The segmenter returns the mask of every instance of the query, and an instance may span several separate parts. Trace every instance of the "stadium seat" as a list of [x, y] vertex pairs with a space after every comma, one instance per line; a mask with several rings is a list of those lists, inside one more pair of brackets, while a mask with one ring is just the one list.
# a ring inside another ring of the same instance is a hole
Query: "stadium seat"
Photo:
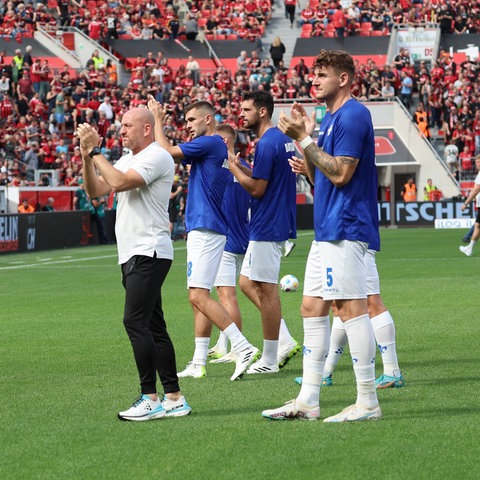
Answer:
[[302, 35], [304, 34], [308, 34], [308, 36], [306, 37], [301, 37], [304, 38], [308, 38], [313, 29], [313, 25], [309, 23], [304, 23], [302, 26]]
[[360, 35], [363, 36], [371, 36], [372, 26], [371, 22], [364, 22], [362, 23], [361, 24]]
[[335, 28], [332, 23], [328, 23], [325, 28], [325, 30], [323, 36], [329, 38], [333, 38], [337, 36]]

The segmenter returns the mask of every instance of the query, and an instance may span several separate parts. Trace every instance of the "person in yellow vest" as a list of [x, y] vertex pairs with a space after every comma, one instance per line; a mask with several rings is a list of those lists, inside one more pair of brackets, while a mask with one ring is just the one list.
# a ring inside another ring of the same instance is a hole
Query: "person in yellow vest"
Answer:
[[20, 48], [15, 50], [15, 55], [12, 60], [12, 78], [11, 76], [12, 83], [17, 84], [18, 80], [21, 75], [20, 73], [22, 70], [24, 62], [24, 58]]
[[425, 201], [434, 200], [433, 195], [430, 195], [430, 193], [438, 190], [437, 188], [433, 183], [431, 178], [429, 178], [428, 180], [427, 178], [427, 183], [425, 187], [424, 188], [424, 199]]
[[417, 188], [414, 182], [412, 177], [410, 177], [407, 182], [404, 186], [401, 192], [402, 199], [406, 202], [413, 202], [417, 200]]

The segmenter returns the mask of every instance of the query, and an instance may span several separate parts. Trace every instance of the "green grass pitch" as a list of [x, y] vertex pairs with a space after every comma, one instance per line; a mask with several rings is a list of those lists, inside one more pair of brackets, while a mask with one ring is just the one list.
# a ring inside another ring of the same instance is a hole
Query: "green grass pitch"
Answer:
[[[138, 393], [138, 381], [131, 350], [122, 322], [123, 294], [114, 246], [104, 246], [0, 256], [0, 309], [1, 329], [0, 354], [0, 479], [121, 479], [148, 478], [192, 480], [201, 479], [463, 479], [478, 478], [478, 440], [480, 436], [479, 318], [480, 248], [469, 259], [457, 250], [464, 231], [424, 229], [382, 229], [382, 251], [377, 257], [383, 297], [396, 322], [398, 356], [407, 387], [378, 392], [384, 416], [381, 421], [352, 424], [325, 424], [321, 422], [273, 422], [261, 418], [262, 409], [275, 407], [295, 397], [299, 388], [292, 380], [303, 372], [300, 354], [276, 375], [246, 376], [238, 382], [229, 382], [234, 365], [207, 365], [207, 379], [184, 379], [180, 385], [193, 409], [191, 416], [140, 423], [118, 421], [115, 413], [128, 407]], [[185, 242], [175, 242], [176, 257], [163, 292], [165, 314], [176, 349], [179, 370], [191, 359], [194, 347], [192, 314], [187, 298], [185, 274]], [[355, 383], [349, 355], [345, 355], [334, 374], [334, 387], [321, 390], [321, 418], [334, 414], [355, 401]], [[291, 256], [282, 260], [281, 274], [292, 273], [298, 277], [302, 289], [305, 261], [313, 233], [303, 231]], [[281, 294], [284, 317], [296, 339], [302, 342], [301, 291]], [[260, 319], [253, 306], [239, 294], [245, 333], [253, 344], [262, 347]], [[377, 373], [382, 363], [377, 355]]]

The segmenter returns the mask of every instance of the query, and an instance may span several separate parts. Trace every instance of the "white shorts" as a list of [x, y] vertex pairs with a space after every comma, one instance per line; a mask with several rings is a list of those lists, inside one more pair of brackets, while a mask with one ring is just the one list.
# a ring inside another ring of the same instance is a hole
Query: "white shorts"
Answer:
[[367, 291], [366, 270], [364, 258], [367, 248], [367, 243], [356, 241], [343, 240], [331, 242], [319, 242], [313, 241], [308, 257], [305, 273], [304, 288], [303, 294], [307, 296], [320, 297], [326, 300], [335, 300], [362, 299], [367, 297]]
[[243, 254], [237, 254], [230, 252], [224, 250], [222, 256], [221, 262], [218, 271], [214, 284], [215, 287], [236, 287], [237, 281], [238, 276], [243, 262], [244, 256]]
[[376, 251], [368, 249], [366, 253], [364, 258], [365, 262], [367, 279], [367, 295], [375, 295], [380, 294], [380, 285], [378, 272], [376, 264]]
[[190, 231], [187, 238], [187, 287], [204, 288], [210, 290], [213, 288], [214, 283], [222, 257], [222, 253], [226, 242], [226, 236], [220, 234], [214, 231], [207, 229], [200, 229]]
[[253, 281], [268, 283], [278, 284], [278, 279], [282, 254], [283, 242], [250, 241], [244, 259], [241, 270], [241, 274]]

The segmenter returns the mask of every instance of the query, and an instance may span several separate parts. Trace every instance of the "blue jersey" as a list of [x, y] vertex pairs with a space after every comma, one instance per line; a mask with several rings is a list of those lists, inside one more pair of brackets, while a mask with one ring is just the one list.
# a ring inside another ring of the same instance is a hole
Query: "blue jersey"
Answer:
[[291, 139], [275, 127], [267, 130], [256, 144], [252, 177], [267, 180], [268, 184], [263, 197], [251, 199], [250, 240], [277, 242], [284, 241], [290, 238], [296, 238], [296, 177], [287, 161], [294, 154], [295, 148]]
[[354, 99], [351, 99], [333, 114], [328, 111], [321, 123], [318, 141], [318, 145], [327, 153], [333, 156], [347, 156], [359, 159], [356, 169], [349, 183], [342, 187], [335, 187], [331, 181], [316, 168], [315, 175], [314, 215], [315, 240], [320, 241], [350, 240], [372, 243], [372, 248], [379, 249], [377, 191], [377, 175], [375, 162], [374, 133], [370, 112], [366, 107]]
[[189, 185], [185, 216], [186, 231], [203, 228], [212, 230], [227, 236], [227, 226], [225, 216], [221, 209], [226, 184], [230, 174], [228, 167], [228, 154], [226, 145], [219, 135], [212, 136], [200, 136], [189, 142], [179, 145], [187, 162], [192, 164], [189, 179]]
[[[226, 217], [228, 231], [226, 244], [224, 250], [231, 253], [238, 254], [245, 254], [248, 245], [249, 237], [249, 217], [250, 201], [251, 197], [234, 176], [230, 175], [225, 191], [222, 209]], [[247, 163], [242, 160], [243, 165], [250, 168]]]

